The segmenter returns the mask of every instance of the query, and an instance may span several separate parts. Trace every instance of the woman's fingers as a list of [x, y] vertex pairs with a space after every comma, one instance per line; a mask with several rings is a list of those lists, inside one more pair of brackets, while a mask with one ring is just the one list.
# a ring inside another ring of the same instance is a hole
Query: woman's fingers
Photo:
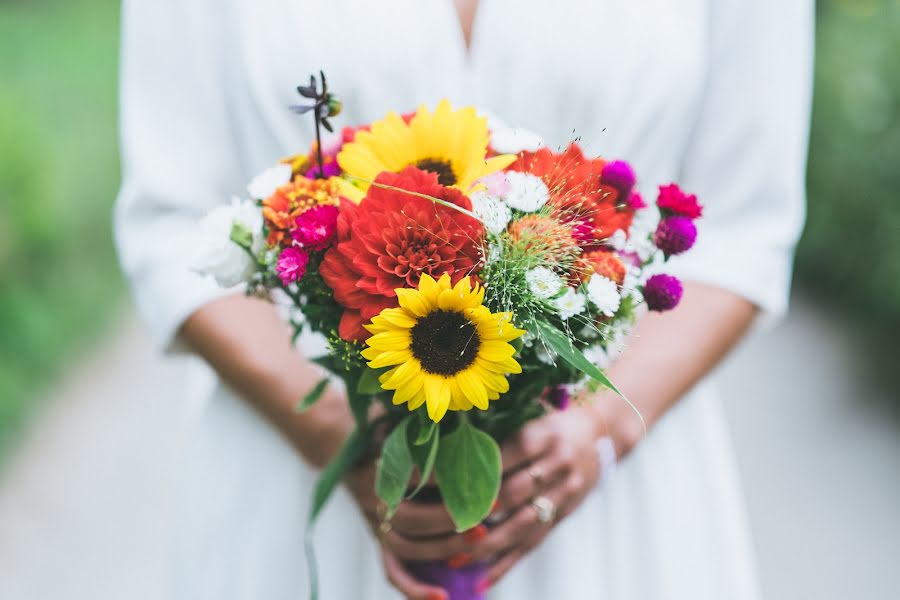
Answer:
[[504, 472], [511, 472], [519, 469], [526, 465], [535, 461], [551, 449], [553, 444], [555, 431], [551, 428], [545, 427], [542, 419], [532, 422], [505, 441], [501, 447], [502, 461]]
[[415, 579], [404, 567], [399, 559], [389, 549], [382, 549], [383, 565], [389, 582], [409, 600], [448, 600], [448, 595], [442, 588], [422, 583]]
[[498, 501], [495, 512], [501, 514], [510, 514], [515, 510], [528, 503], [536, 496], [558, 484], [566, 475], [565, 465], [549, 457], [523, 467], [505, 477], [498, 496]]
[[467, 554], [470, 548], [469, 544], [462, 535], [454, 535], [446, 537], [440, 537], [427, 540], [411, 540], [393, 530], [389, 530], [381, 536], [383, 544], [401, 559], [408, 560], [447, 560], [460, 555]]
[[550, 501], [556, 513], [550, 521], [542, 522], [537, 508], [530, 502], [523, 505], [506, 520], [490, 531], [487, 536], [476, 545], [471, 554], [473, 560], [489, 560], [494, 557], [504, 555], [514, 550], [524, 548], [531, 549], [534, 539], [543, 537], [554, 525], [577, 505], [575, 498], [570, 497], [571, 483], [569, 477], [539, 495]]

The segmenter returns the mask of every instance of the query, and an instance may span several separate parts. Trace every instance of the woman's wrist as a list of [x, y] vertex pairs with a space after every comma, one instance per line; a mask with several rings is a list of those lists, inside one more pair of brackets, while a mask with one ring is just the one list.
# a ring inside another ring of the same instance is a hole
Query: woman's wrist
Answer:
[[620, 459], [629, 453], [641, 440], [646, 434], [644, 422], [625, 399], [613, 393], [601, 393], [584, 405], [594, 425], [595, 438], [599, 441], [605, 438], [611, 440], [616, 457]]

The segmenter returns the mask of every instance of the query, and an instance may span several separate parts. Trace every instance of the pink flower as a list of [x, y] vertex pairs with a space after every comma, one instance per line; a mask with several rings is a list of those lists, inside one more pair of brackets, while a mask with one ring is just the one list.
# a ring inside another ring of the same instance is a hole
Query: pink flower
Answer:
[[280, 279], [285, 286], [297, 281], [305, 274], [306, 268], [309, 261], [309, 256], [303, 249], [293, 246], [283, 249], [279, 256], [276, 269]]
[[611, 161], [604, 166], [601, 173], [601, 183], [608, 185], [618, 190], [619, 194], [619, 198], [623, 198], [627, 199], [631, 193], [636, 181], [636, 177], [633, 169], [626, 161]]
[[646, 203], [638, 192], [634, 192], [626, 199], [626, 204], [630, 210], [636, 211], [647, 207]]
[[695, 195], [689, 195], [684, 193], [676, 183], [659, 187], [659, 195], [657, 201], [657, 205], [664, 215], [676, 215], [686, 217], [690, 219], [696, 219], [702, 215], [702, 208], [699, 204]]
[[335, 205], [318, 205], [303, 212], [295, 220], [296, 227], [292, 231], [293, 238], [304, 248], [310, 250], [322, 250], [328, 247], [335, 240], [339, 210]]
[[482, 178], [480, 182], [485, 185], [489, 194], [493, 196], [503, 196], [509, 192], [511, 187], [506, 177], [504, 172], [496, 172]]

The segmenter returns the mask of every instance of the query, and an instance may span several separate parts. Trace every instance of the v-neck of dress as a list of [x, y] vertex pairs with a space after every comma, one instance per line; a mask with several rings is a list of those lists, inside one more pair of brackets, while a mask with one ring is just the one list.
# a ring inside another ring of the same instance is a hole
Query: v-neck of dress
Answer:
[[[454, 0], [447, 0], [447, 4], [450, 12], [453, 17], [454, 27], [456, 33], [455, 37], [458, 41], [460, 52], [463, 58], [464, 63], [469, 64], [472, 60], [473, 56], [473, 52], [477, 47], [477, 41], [478, 33], [482, 19], [485, 5], [488, 0], [476, 0], [470, 23], [464, 22], [462, 13], [458, 9]], [[468, 38], [466, 35], [466, 26], [468, 23]]]

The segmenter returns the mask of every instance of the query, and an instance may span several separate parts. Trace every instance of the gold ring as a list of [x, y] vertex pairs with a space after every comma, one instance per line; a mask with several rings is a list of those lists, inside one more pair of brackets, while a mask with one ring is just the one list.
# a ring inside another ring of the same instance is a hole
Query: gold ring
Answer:
[[536, 489], [539, 490], [543, 489], [544, 485], [543, 471], [539, 466], [533, 465], [529, 465], [526, 469], [526, 471], [531, 477], [534, 482]]
[[538, 522], [542, 524], [549, 524], [555, 520], [557, 512], [557, 508], [553, 501], [545, 496], [538, 496], [530, 503], [536, 513]]

